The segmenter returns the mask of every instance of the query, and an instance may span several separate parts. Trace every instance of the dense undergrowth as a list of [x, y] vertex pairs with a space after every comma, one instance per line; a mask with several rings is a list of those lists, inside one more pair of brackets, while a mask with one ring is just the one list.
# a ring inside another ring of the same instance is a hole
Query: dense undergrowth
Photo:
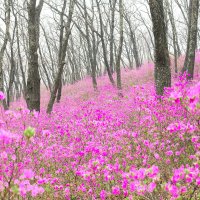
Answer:
[[[176, 199], [200, 199], [200, 193], [200, 81], [197, 75], [193, 83], [187, 83], [184, 76], [173, 79], [173, 87], [166, 90], [165, 96], [161, 99], [156, 98], [153, 82], [153, 65], [145, 66], [139, 71], [123, 72], [124, 88], [124, 98], [119, 98], [116, 91], [108, 82], [107, 77], [99, 78], [99, 91], [93, 93], [89, 78], [65, 89], [62, 102], [55, 105], [53, 113], [49, 115], [45, 114], [45, 108], [48, 97], [44, 92], [43, 99], [43, 109], [40, 114], [36, 112], [30, 113], [25, 107], [23, 102], [14, 102], [11, 110], [4, 112], [1, 107], [0, 136], [0, 196], [1, 200], [10, 199], [36, 199], [49, 200], [56, 199], [60, 200], [67, 199], [75, 200], [84, 199], [126, 199], [141, 200], [149, 199], [153, 200]], [[197, 69], [200, 62], [196, 61]]]

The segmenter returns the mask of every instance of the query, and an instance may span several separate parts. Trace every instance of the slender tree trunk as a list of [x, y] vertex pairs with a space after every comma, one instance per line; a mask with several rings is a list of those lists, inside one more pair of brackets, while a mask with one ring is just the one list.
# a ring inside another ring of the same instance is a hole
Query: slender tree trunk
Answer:
[[53, 58], [52, 51], [51, 47], [50, 46], [48, 36], [43, 26], [41, 26], [41, 27], [43, 31], [46, 43], [49, 54], [50, 59], [51, 63], [51, 69], [53, 76], [55, 74], [55, 70], [54, 63], [55, 63]]
[[75, 68], [74, 63], [72, 59], [72, 56], [69, 50], [67, 51], [68, 53], [68, 58], [72, 72], [71, 73], [71, 78], [70, 83], [73, 84], [76, 82], [75, 72]]
[[40, 2], [38, 6], [36, 6], [36, 0], [31, 0], [30, 3], [27, 3], [28, 9], [28, 29], [29, 45], [29, 49], [28, 70], [28, 74], [27, 85], [26, 98], [27, 106], [29, 110], [34, 111], [32, 110], [40, 111], [40, 80], [39, 69], [38, 56], [39, 38], [39, 36], [40, 14], [43, 6], [43, 0], [40, 0]]
[[110, 33], [110, 68], [112, 75], [114, 72], [114, 65], [113, 67], [114, 61], [114, 56], [113, 52], [114, 44], [114, 36], [115, 20], [115, 13], [117, 0], [110, 0], [111, 12], [111, 18]]
[[183, 9], [183, 7], [180, 3], [180, 0], [175, 0], [176, 3], [181, 11], [182, 14], [186, 24], [188, 25], [188, 20]]
[[[18, 15], [19, 15], [16, 11], [14, 12], [15, 8], [14, 10], [14, 5], [12, 2], [12, 7], [14, 19], [15, 19], [16, 27], [16, 35], [17, 51], [18, 59], [16, 63], [17, 67], [17, 69], [21, 71], [22, 81], [22, 85], [20, 82], [18, 78], [19, 78], [19, 73], [18, 75], [16, 74], [17, 79], [17, 83], [19, 83], [20, 96], [22, 92], [24, 99], [26, 99], [26, 81], [24, 67], [22, 62], [22, 58], [20, 44], [19, 26], [19, 20]], [[24, 36], [22, 36], [22, 39], [24, 43], [24, 47], [26, 45], [24, 38]], [[27, 55], [27, 51], [25, 50], [25, 54]], [[27, 48], [23, 48], [25, 49]]]
[[[93, 47], [92, 46], [90, 40], [90, 34], [88, 24], [88, 15], [87, 11], [86, 4], [85, 0], [84, 1], [84, 14], [85, 20], [86, 36], [85, 34], [86, 38], [88, 47], [89, 58], [91, 67], [91, 70], [92, 74], [91, 72], [93, 86], [94, 90], [97, 90], [96, 72], [96, 67], [94, 58], [95, 54], [94, 53], [96, 52], [92, 52], [95, 50], [91, 48]], [[95, 38], [94, 31], [91, 32], [93, 32], [92, 35], [92, 39], [93, 43], [95, 42]], [[94, 49], [95, 48], [95, 44], [93, 44]]]
[[165, 86], [166, 87], [170, 87], [171, 85], [171, 79], [170, 62], [168, 48], [166, 33], [166, 29], [164, 15], [163, 0], [149, 0], [149, 3], [152, 20], [153, 26], [153, 31], [155, 43], [155, 48], [154, 52], [155, 56], [155, 81], [156, 91], [157, 95], [163, 95]]
[[173, 40], [174, 54], [174, 61], [175, 69], [175, 73], [178, 73], [178, 58], [181, 54], [181, 53], [178, 41], [178, 37], [175, 23], [174, 18], [173, 10], [172, 10], [168, 0], [166, 0], [166, 4], [169, 18], [171, 24], [173, 36]]
[[120, 38], [118, 51], [116, 63], [117, 80], [117, 86], [118, 90], [121, 90], [122, 89], [121, 78], [121, 73], [120, 64], [122, 52], [123, 46], [123, 4], [122, 0], [119, 0], [119, 5], [120, 21]]
[[[16, 77], [14, 82], [16, 91], [16, 100], [19, 100], [21, 96], [20, 88], [21, 86], [19, 75], [19, 73], [15, 73], [15, 77]], [[16, 63], [16, 71], [18, 71], [18, 66]]]
[[189, 12], [189, 16], [188, 33], [187, 45], [187, 49], [184, 66], [182, 70], [182, 72], [188, 71], [189, 76], [186, 77], [189, 79], [193, 79], [194, 76], [195, 52], [197, 44], [197, 38], [198, 20], [199, 4], [199, 0], [190, 0]]
[[133, 64], [131, 51], [129, 46], [130, 46], [128, 42], [126, 40], [124, 41], [125, 45], [125, 46], [127, 57], [129, 64], [129, 68], [132, 69], [133, 69]]
[[136, 65], [136, 69], [139, 69], [141, 65], [140, 59], [139, 56], [137, 44], [135, 34], [131, 28], [131, 38], [133, 45], [133, 52]]
[[126, 16], [125, 19], [128, 25], [130, 33], [130, 37], [133, 47], [133, 54], [136, 66], [136, 69], [139, 69], [141, 65], [140, 56], [139, 57], [138, 47], [136, 39], [135, 32], [132, 27], [130, 19], [129, 20], [128, 16]]
[[15, 33], [17, 24], [16, 23], [16, 19], [15, 22], [14, 28], [13, 32], [12, 37], [13, 38], [9, 37], [10, 45], [10, 55], [9, 57], [11, 66], [9, 76], [9, 84], [7, 90], [7, 105], [8, 109], [10, 105], [10, 101], [12, 98], [12, 93], [11, 93], [13, 90], [13, 85], [15, 80], [16, 68], [16, 63], [14, 57], [14, 51], [13, 47], [15, 38]]
[[101, 34], [100, 34], [102, 45], [103, 51], [103, 55], [105, 64], [109, 79], [113, 86], [115, 86], [115, 83], [113, 78], [112, 75], [108, 61], [107, 56], [106, 46], [105, 44], [104, 37], [103, 22], [100, 8], [99, 1], [100, 0], [96, 0], [98, 11], [100, 23], [100, 30]]
[[51, 81], [49, 77], [49, 75], [47, 69], [45, 65], [45, 61], [44, 61], [40, 46], [39, 47], [39, 55], [40, 53], [41, 64], [43, 68], [47, 81], [48, 85], [48, 88], [51, 92]]
[[56, 96], [59, 86], [63, 72], [64, 67], [65, 63], [66, 54], [68, 43], [69, 37], [71, 33], [71, 29], [70, 29], [72, 18], [73, 13], [75, 4], [74, 0], [71, 0], [70, 3], [68, 18], [67, 23], [65, 27], [65, 35], [63, 39], [61, 55], [61, 59], [59, 59], [58, 68], [58, 72], [55, 78], [54, 84], [53, 85], [51, 94], [47, 109], [47, 113], [49, 113], [50, 114], [53, 108], [54, 103], [56, 98]]
[[97, 66], [96, 59], [96, 50], [95, 46], [96, 42], [95, 35], [94, 31], [92, 31], [92, 39], [93, 51], [92, 49], [93, 53], [93, 57], [92, 61], [93, 59], [92, 66], [92, 79], [93, 85], [95, 92], [97, 90], [97, 86], [96, 73], [96, 64]]
[[10, 99], [12, 99], [12, 95], [11, 93], [13, 85], [13, 84], [15, 80], [14, 81], [16, 70], [16, 63], [15, 63], [13, 50], [12, 48], [13, 48], [11, 44], [11, 56], [10, 59], [11, 67], [9, 75], [9, 82], [7, 90], [7, 106], [9, 109], [10, 103]]
[[[64, 0], [64, 1], [61, 14], [60, 17], [60, 28], [61, 26], [60, 32], [59, 45], [59, 49], [58, 62], [60, 62], [62, 58], [63, 45], [64, 29], [64, 15], [67, 3], [67, 0]], [[59, 103], [61, 99], [62, 91], [62, 73], [61, 75], [58, 86], [57, 91], [57, 95], [56, 102]]]
[[22, 89], [23, 97], [26, 98], [26, 84], [25, 73], [23, 67], [21, 52], [20, 46], [19, 35], [19, 29], [18, 25], [19, 26], [18, 22], [17, 15], [15, 15], [16, 23], [17, 23], [16, 32], [17, 46], [18, 60], [20, 68], [22, 75], [23, 91]]
[[150, 59], [149, 59], [148, 57], [148, 62], [151, 58], [151, 60], [154, 61], [154, 60], [151, 50], [150, 45], [147, 39], [144, 34], [144, 33], [141, 32], [142, 35], [144, 40], [145, 40], [146, 45], [148, 50], [147, 49], [148, 53], [147, 52], [148, 56], [149, 57], [150, 57]]
[[[4, 85], [4, 80], [3, 65], [3, 61], [4, 55], [6, 48], [10, 35], [9, 31], [10, 27], [10, 20], [11, 6], [11, 2], [10, 0], [6, 1], [6, 0], [4, 1], [5, 5], [5, 10], [6, 8], [5, 14], [5, 18], [6, 32], [5, 32], [3, 44], [0, 50], [0, 91], [5, 92]], [[3, 106], [6, 111], [8, 109], [5, 98], [3, 101]]]
[[153, 39], [152, 32], [151, 28], [147, 25], [147, 23], [144, 18], [143, 18], [141, 13], [139, 13], [141, 19], [148, 32], [150, 39], [152, 47], [155, 48], [155, 45]]
[[57, 96], [57, 100], [56, 98], [57, 103], [60, 103], [62, 92], [62, 76], [59, 83], [59, 84]]

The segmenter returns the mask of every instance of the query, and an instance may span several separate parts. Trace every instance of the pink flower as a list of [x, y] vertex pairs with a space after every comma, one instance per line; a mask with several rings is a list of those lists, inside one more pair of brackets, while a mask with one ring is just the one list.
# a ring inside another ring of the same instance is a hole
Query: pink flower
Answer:
[[137, 173], [137, 179], [139, 179], [143, 180], [145, 178], [145, 174], [146, 170], [145, 168], [140, 168]]
[[44, 189], [41, 187], [36, 186], [38, 185], [33, 185], [32, 188], [32, 192], [31, 193], [32, 197], [35, 197], [40, 194], [44, 193]]
[[180, 151], [176, 151], [175, 155], [178, 156], [182, 155], [181, 154], [181, 152]]
[[122, 188], [125, 189], [127, 188], [128, 184], [128, 180], [126, 179], [125, 178], [122, 182]]
[[82, 185], [78, 186], [78, 191], [86, 192], [86, 189], [83, 183]]
[[44, 168], [40, 168], [40, 171], [39, 169], [40, 174], [44, 174], [45, 170]]
[[0, 100], [4, 100], [5, 99], [5, 95], [1, 90], [0, 92]]
[[160, 158], [159, 154], [157, 153], [155, 153], [154, 156], [157, 160]]
[[1, 154], [0, 152], [0, 159], [7, 160], [8, 156], [6, 152], [4, 150]]
[[3, 181], [0, 180], [0, 191], [1, 193], [4, 189], [4, 186]]
[[172, 185], [169, 183], [167, 183], [165, 188], [172, 196], [177, 198], [179, 196], [178, 192], [179, 193], [177, 186], [173, 185]]
[[193, 143], [194, 143], [198, 142], [199, 138], [198, 136], [193, 136], [191, 140]]
[[36, 182], [40, 185], [47, 183], [47, 179], [45, 178], [41, 179], [40, 179]]
[[103, 189], [100, 193], [100, 196], [101, 200], [105, 200], [107, 195], [107, 192], [104, 190]]
[[173, 100], [177, 103], [179, 103], [181, 98], [183, 97], [182, 93], [177, 91], [173, 91], [172, 93], [171, 91], [170, 98], [175, 99]]
[[186, 176], [186, 182], [188, 183], [192, 183], [193, 181], [192, 177], [188, 176]]
[[196, 183], [199, 187], [200, 185], [200, 178], [199, 176], [196, 180]]
[[148, 178], [149, 177], [155, 180], [155, 178], [156, 180], [158, 176], [156, 175], [159, 175], [159, 170], [158, 166], [153, 165], [149, 170], [148, 174]]
[[66, 187], [64, 191], [65, 191], [65, 193], [66, 197], [70, 197], [70, 188], [68, 187]]
[[131, 192], [135, 192], [137, 187], [137, 185], [136, 187], [137, 182], [133, 182], [131, 183], [130, 184], [130, 190]]
[[117, 186], [113, 186], [112, 189], [112, 194], [115, 195], [120, 195], [120, 188]]
[[173, 155], [173, 151], [169, 150], [171, 151], [167, 151], [165, 154], [168, 156], [172, 156]]
[[156, 187], [156, 183], [152, 182], [148, 185], [148, 190], [149, 192], [153, 192]]
[[34, 176], [34, 171], [33, 173], [32, 169], [24, 169], [23, 178], [28, 179], [32, 179]]
[[6, 123], [2, 120], [0, 120], [0, 127], [3, 127]]
[[180, 189], [180, 191], [182, 194], [187, 192], [187, 187], [186, 186], [182, 186]]

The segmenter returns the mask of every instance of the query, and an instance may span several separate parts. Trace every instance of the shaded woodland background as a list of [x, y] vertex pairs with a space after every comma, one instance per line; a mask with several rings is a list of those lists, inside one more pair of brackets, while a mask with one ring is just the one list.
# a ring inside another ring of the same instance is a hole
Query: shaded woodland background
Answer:
[[[179, 73], [183, 66], [178, 66], [178, 58], [182, 55], [186, 54], [192, 56], [191, 60], [194, 60], [194, 49], [198, 49], [200, 44], [200, 30], [198, 25], [191, 19], [198, 20], [198, 0], [193, 1], [183, 0], [164, 0], [160, 1], [134, 0], [83, 0], [79, 1], [73, 0], [42, 0], [38, 1], [34, 0], [29, 1], [13, 0], [2, 0], [0, 3], [1, 28], [0, 33], [0, 42], [1, 46], [0, 57], [0, 90], [6, 93], [7, 98], [3, 103], [6, 110], [9, 106], [11, 101], [24, 97], [30, 110], [40, 110], [40, 87], [48, 89], [51, 95], [47, 110], [50, 114], [55, 101], [60, 102], [62, 91], [62, 86], [72, 84], [90, 75], [94, 90], [98, 89], [97, 77], [107, 75], [112, 85], [117, 87], [120, 91], [122, 87], [121, 69], [138, 69], [143, 63], [156, 61], [156, 49], [163, 57], [162, 44], [166, 47], [164, 51], [171, 58], [172, 73]], [[188, 41], [192, 41], [193, 50], [188, 51]], [[158, 30], [163, 31], [160, 36], [156, 35], [156, 25]], [[169, 81], [165, 80], [161, 85], [166, 86], [170, 85]], [[152, 22], [156, 22], [156, 16], [159, 24], [155, 24], [154, 30]], [[158, 94], [163, 94], [163, 86], [160, 91], [157, 89]], [[186, 71], [188, 67], [185, 64], [182, 72]], [[162, 70], [160, 80], [163, 80], [164, 73]], [[167, 80], [171, 79], [168, 71]], [[157, 58], [162, 62], [164, 58]], [[155, 78], [159, 79], [159, 72]], [[192, 8], [196, 8], [196, 19], [195, 16], [195, 10]], [[193, 29], [193, 35], [189, 34]], [[166, 60], [165, 65], [169, 65]]]

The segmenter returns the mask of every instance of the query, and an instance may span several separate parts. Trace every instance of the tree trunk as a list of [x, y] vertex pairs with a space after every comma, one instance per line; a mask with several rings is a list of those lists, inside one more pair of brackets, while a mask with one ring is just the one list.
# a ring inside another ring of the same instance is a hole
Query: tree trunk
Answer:
[[113, 78], [112, 75], [108, 61], [107, 56], [106, 46], [105, 44], [104, 37], [103, 22], [103, 21], [100, 8], [99, 2], [100, 1], [96, 0], [99, 17], [100, 23], [100, 32], [101, 32], [100, 36], [102, 44], [103, 54], [105, 64], [106, 68], [109, 78], [109, 79], [113, 86], [115, 86], [115, 83]]
[[30, 3], [27, 3], [28, 9], [28, 27], [29, 47], [28, 68], [28, 74], [27, 85], [26, 98], [27, 106], [29, 110], [34, 111], [32, 110], [40, 111], [40, 80], [39, 69], [38, 56], [39, 38], [40, 15], [43, 5], [43, 0], [40, 0], [40, 2], [38, 6], [36, 6], [36, 0], [31, 0]]
[[7, 105], [8, 109], [10, 105], [10, 101], [12, 98], [12, 93], [11, 93], [13, 89], [13, 85], [15, 80], [16, 68], [16, 63], [14, 57], [14, 47], [13, 49], [15, 37], [15, 32], [17, 24], [16, 23], [16, 19], [15, 21], [14, 29], [13, 32], [12, 37], [13, 38], [9, 37], [10, 45], [10, 54], [9, 58], [11, 67], [10, 69], [9, 78], [9, 84], [7, 90]]
[[59, 83], [59, 85], [57, 95], [57, 97], [56, 102], [59, 103], [60, 103], [62, 92], [62, 76]]
[[56, 98], [56, 96], [59, 86], [63, 72], [64, 67], [65, 63], [66, 54], [68, 43], [69, 37], [71, 33], [71, 29], [70, 29], [72, 18], [73, 13], [75, 4], [74, 0], [71, 0], [70, 2], [69, 13], [67, 23], [65, 27], [65, 34], [62, 45], [62, 49], [61, 54], [58, 65], [58, 72], [55, 78], [54, 84], [53, 85], [51, 94], [47, 109], [47, 113], [49, 113], [50, 114], [53, 108], [54, 103]]
[[178, 73], [178, 58], [181, 54], [181, 53], [178, 41], [178, 37], [175, 23], [174, 18], [173, 10], [172, 9], [170, 5], [168, 0], [166, 0], [166, 4], [169, 18], [171, 24], [173, 36], [173, 40], [174, 54], [174, 61], [175, 69], [175, 73]]
[[17, 50], [18, 56], [19, 62], [18, 60], [20, 68], [22, 75], [23, 91], [22, 89], [23, 97], [26, 98], [26, 82], [25, 73], [23, 67], [21, 52], [20, 46], [19, 35], [19, 30], [18, 25], [19, 27], [18, 22], [17, 16], [16, 14], [14, 15], [16, 22], [17, 26], [16, 28], [16, 32], [17, 46]]
[[[53, 58], [52, 51], [52, 50], [50, 46], [50, 42], [49, 41], [48, 36], [43, 26], [41, 26], [41, 27], [43, 31], [46, 43], [49, 54], [50, 59], [51, 63], [51, 68], [50, 69], [52, 72], [54, 78], [55, 70], [55, 66], [54, 68], [55, 64], [54, 65], [55, 62]], [[50, 75], [49, 75], [50, 77], [52, 76]]]
[[[92, 46], [90, 42], [90, 34], [88, 24], [88, 15], [87, 11], [86, 4], [85, 0], [84, 1], [84, 15], [85, 21], [86, 35], [85, 35], [86, 37], [88, 49], [90, 63], [91, 69], [92, 74], [91, 72], [93, 86], [94, 90], [97, 90], [96, 71], [95, 57], [94, 59], [95, 54], [94, 49], [93, 49], [92, 50]], [[96, 48], [95, 47], [95, 37], [93, 29], [92, 32], [92, 36], [93, 48]]]
[[[14, 82], [16, 91], [16, 100], [19, 100], [21, 96], [20, 88], [21, 86], [19, 75], [19, 73], [16, 73], [15, 76], [16, 78]], [[16, 63], [16, 71], [18, 71], [18, 66]]]
[[198, 19], [199, 1], [200, 0], [190, 0], [189, 12], [189, 16], [188, 33], [187, 45], [187, 49], [184, 66], [182, 70], [183, 74], [186, 70], [188, 73], [187, 79], [193, 79], [194, 76], [195, 52], [197, 44], [197, 37]]
[[138, 49], [136, 41], [135, 33], [133, 31], [131, 27], [130, 26], [131, 34], [131, 40], [133, 44], [133, 52], [136, 65], [136, 69], [139, 69], [141, 65], [140, 59], [139, 56]]
[[118, 90], [121, 90], [122, 89], [121, 78], [121, 73], [120, 64], [122, 52], [123, 46], [123, 4], [122, 0], [119, 0], [119, 5], [120, 21], [120, 39], [119, 44], [117, 57], [116, 64], [117, 80], [117, 86]]
[[46, 77], [47, 78], [48, 88], [51, 92], [51, 82], [47, 69], [45, 65], [45, 61], [44, 61], [40, 46], [39, 47], [39, 51], [41, 63], [42, 66]]
[[[9, 31], [10, 27], [10, 18], [11, 8], [11, 4], [10, 0], [6, 1], [5, 2], [5, 10], [6, 8], [5, 15], [5, 20], [6, 30], [4, 38], [3, 44], [0, 50], [0, 91], [5, 92], [4, 85], [4, 80], [3, 65], [3, 61], [4, 55], [6, 48], [10, 35]], [[3, 106], [6, 111], [8, 109], [5, 98], [3, 101]]]
[[115, 13], [117, 0], [110, 0], [111, 12], [111, 18], [110, 33], [110, 68], [112, 75], [114, 72], [114, 68], [113, 63], [114, 65], [114, 55], [113, 51], [114, 47], [114, 36], [115, 20]]
[[165, 86], [166, 87], [170, 87], [171, 85], [171, 79], [170, 62], [168, 48], [166, 33], [166, 29], [164, 15], [163, 0], [149, 0], [149, 3], [152, 20], [153, 26], [153, 31], [155, 43], [155, 48], [154, 52], [155, 56], [155, 81], [156, 91], [157, 95], [163, 95]]

